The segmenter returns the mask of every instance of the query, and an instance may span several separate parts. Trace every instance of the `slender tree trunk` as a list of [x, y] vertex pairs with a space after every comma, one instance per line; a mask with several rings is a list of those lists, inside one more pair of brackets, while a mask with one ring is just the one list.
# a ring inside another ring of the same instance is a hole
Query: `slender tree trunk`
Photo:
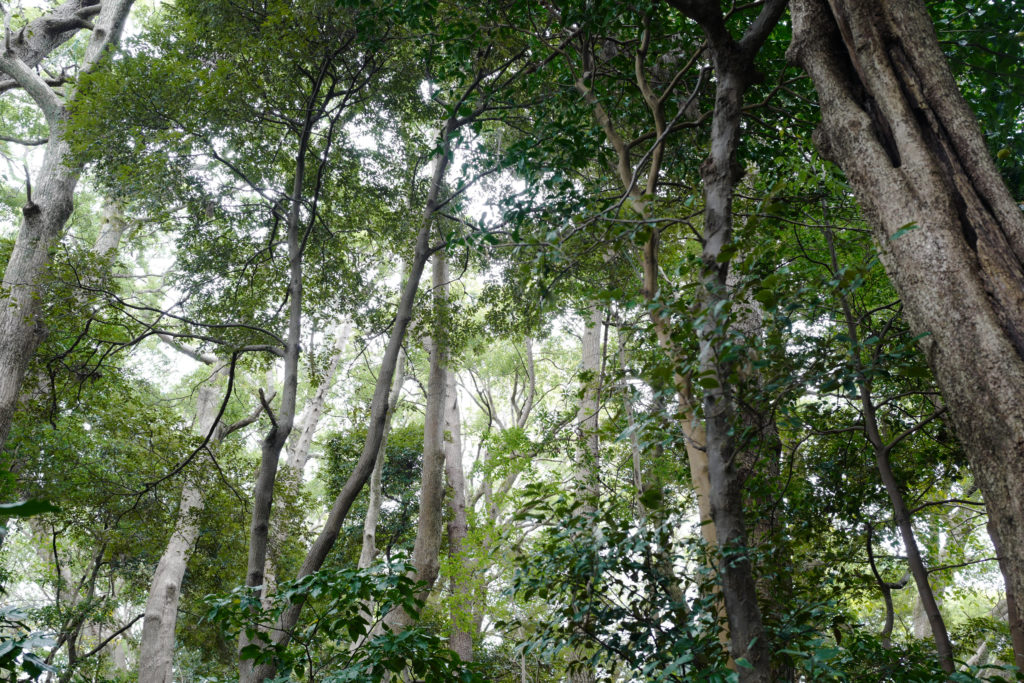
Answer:
[[[288, 443], [288, 457], [284, 464], [283, 482], [286, 486], [293, 487], [296, 493], [301, 489], [306, 465], [310, 456], [313, 440], [318, 429], [328, 394], [334, 386], [338, 368], [351, 332], [351, 323], [345, 323], [338, 331], [334, 351], [329, 360], [326, 372], [313, 396], [308, 399], [296, 424], [297, 438], [290, 439]], [[283, 520], [272, 520], [272, 538], [269, 544], [264, 574], [264, 597], [268, 597], [275, 590], [277, 571], [276, 556], [285, 541], [286, 533]]]
[[[425, 584], [418, 597], [425, 602], [438, 576], [440, 549], [442, 537], [442, 514], [444, 493], [443, 478], [445, 467], [446, 445], [444, 436], [447, 387], [448, 342], [444, 331], [448, 293], [448, 272], [447, 259], [443, 251], [438, 251], [432, 258], [433, 323], [435, 328], [427, 342], [429, 350], [429, 369], [424, 424], [424, 438], [418, 523], [412, 556], [415, 581]], [[393, 609], [384, 620], [394, 630], [412, 625], [416, 618], [402, 609]]]
[[594, 512], [599, 494], [599, 461], [598, 404], [601, 381], [603, 320], [602, 315], [596, 304], [592, 304], [582, 339], [582, 363], [581, 368], [584, 375], [584, 388], [577, 414], [578, 445], [576, 449], [577, 461], [572, 465], [577, 492], [585, 500], [583, 508], [585, 512]]
[[455, 372], [447, 370], [447, 390], [445, 406], [445, 447], [446, 451], [445, 468], [447, 481], [450, 488], [448, 534], [448, 555], [453, 568], [451, 583], [451, 630], [449, 640], [450, 648], [459, 655], [462, 660], [468, 662], [473, 660], [473, 640], [472, 623], [474, 608], [472, 581], [472, 569], [464, 554], [464, 542], [468, 535], [466, 485], [464, 472], [461, 430], [461, 420]]
[[[821, 152], [844, 170], [874, 231], [882, 260], [904, 304], [904, 311], [941, 388], [955, 428], [987, 504], [994, 538], [1009, 592], [1024, 595], [1024, 490], [1019, 485], [1024, 476], [1024, 219], [988, 154], [977, 120], [958, 91], [921, 0], [793, 0], [793, 41], [787, 56], [808, 71], [817, 91], [823, 121], [814, 138]], [[1017, 621], [1024, 616], [1017, 604]]]
[[[183, 487], [174, 531], [158, 563], [149, 591], [143, 622], [143, 629], [139, 650], [138, 683], [171, 683], [177, 613], [182, 581], [190, 555], [199, 534], [198, 516], [204, 505], [201, 489], [192, 481], [187, 479]], [[214, 427], [219, 408], [219, 392], [214, 379], [222, 372], [221, 367], [209, 381], [200, 386], [197, 393], [197, 403], [193, 431], [204, 438]]]
[[335, 385], [338, 369], [351, 333], [351, 324], [346, 322], [338, 331], [334, 351], [330, 357], [326, 371], [314, 394], [306, 403], [298, 423], [299, 438], [289, 442], [288, 457], [285, 464], [294, 474], [302, 474], [310, 456], [313, 439], [317, 432], [329, 392]]
[[367, 513], [364, 521], [361, 550], [357, 567], [365, 569], [372, 565], [377, 556], [376, 531], [378, 525], [383, 494], [382, 487], [382, 473], [386, 458], [386, 450], [394, 414], [400, 398], [404, 381], [406, 357], [404, 351], [400, 351], [396, 366], [392, 388], [388, 401], [387, 413], [378, 454], [370, 479]]
[[[0, 286], [0, 296], [5, 302], [0, 308], [0, 449], [5, 444], [27, 367], [44, 335], [39, 315], [45, 295], [40, 281], [51, 262], [52, 251], [63, 235], [73, 208], [73, 196], [82, 167], [71, 163], [70, 148], [65, 136], [67, 117], [66, 104], [75, 97], [74, 86], [68, 85], [64, 102], [34, 69], [48, 52], [78, 31], [66, 29], [56, 34], [41, 24], [35, 28], [30, 27], [0, 50], [0, 70], [24, 89], [42, 111], [47, 123], [49, 137], [42, 164], [22, 209], [22, 222]], [[93, 68], [108, 47], [117, 44], [133, 0], [104, 0], [99, 10], [81, 69], [83, 73]], [[54, 11], [94, 17], [95, 11], [86, 7], [84, 2], [67, 2]]]
[[[300, 226], [307, 155], [317, 112], [320, 83], [314, 84], [311, 97], [306, 103], [305, 118], [295, 159], [294, 175], [287, 221], [288, 277], [287, 291], [288, 305], [284, 360], [284, 375], [280, 405], [276, 416], [267, 410], [272, 426], [261, 442], [261, 461], [254, 487], [254, 496], [250, 527], [246, 582], [247, 587], [262, 591], [264, 585], [272, 503], [280, 455], [293, 428], [295, 419], [300, 352], [303, 287], [303, 248], [305, 243]], [[263, 677], [259, 676], [251, 660], [239, 658], [240, 681], [260, 681]], [[253, 642], [244, 629], [239, 640], [239, 651]]]
[[[582, 353], [583, 393], [577, 413], [576, 426], [578, 433], [576, 451], [576, 460], [572, 465], [577, 495], [583, 500], [580, 511], [585, 514], [593, 514], [597, 509], [600, 492], [599, 484], [600, 447], [598, 430], [599, 424], [599, 396], [601, 387], [603, 320], [601, 312], [596, 304], [591, 304], [591, 308], [582, 337]], [[570, 655], [568, 677], [570, 683], [593, 683], [596, 679], [595, 671], [589, 660], [592, 648], [577, 644]], [[579, 543], [590, 543], [590, 538], [579, 538]], [[590, 617], [586, 615], [583, 622], [589, 621]], [[589, 583], [588, 591], [594, 589]]]
[[[859, 332], [855, 315], [846, 295], [840, 295], [840, 301], [851, 345], [850, 358], [857, 375], [865, 437], [873, 448], [879, 474], [893, 507], [894, 519], [903, 541], [911, 574], [918, 588], [919, 604], [925, 615], [935, 641], [940, 664], [946, 673], [952, 673], [954, 669], [952, 646], [923, 561], [911, 522], [911, 514], [906, 505], [900, 486], [893, 473], [890, 458], [891, 444], [885, 444], [871, 392], [872, 386], [861, 360]], [[826, 229], [825, 235], [829, 250], [833, 274], [838, 273], [839, 265], [831, 229]], [[915, 636], [917, 623], [917, 609], [915, 605]]]
[[727, 361], [723, 352], [729, 331], [728, 306], [730, 299], [727, 285], [733, 225], [732, 206], [735, 186], [744, 172], [737, 159], [744, 95], [755, 72], [753, 60], [785, 8], [785, 1], [768, 0], [739, 41], [732, 37], [718, 2], [671, 0], [673, 5], [699, 23], [705, 34], [716, 80], [709, 155], [701, 167], [705, 205], [700, 296], [705, 320], [698, 331], [700, 350], [700, 368], [704, 383], [705, 443], [711, 511], [720, 557], [719, 574], [728, 620], [732, 659], [746, 662], [737, 669], [741, 683], [767, 683], [772, 679], [770, 651], [763, 625], [751, 563], [746, 554], [747, 537], [743, 503], [742, 478], [736, 466], [737, 446], [734, 436], [736, 425], [734, 388], [729, 381], [736, 361]]
[[[319, 570], [336, 540], [354, 500], [371, 475], [379, 452], [387, 416], [388, 399], [401, 347], [409, 324], [416, 295], [426, 262], [430, 255], [430, 236], [433, 216], [437, 209], [440, 193], [449, 163], [451, 135], [459, 125], [455, 119], [448, 119], [441, 133], [441, 149], [435, 158], [435, 164], [409, 274], [396, 312], [396, 316], [378, 375], [370, 407], [370, 417], [366, 441], [362, 452], [351, 474], [336, 498], [321, 532], [310, 548], [297, 578], [307, 576]], [[283, 613], [274, 632], [274, 642], [284, 646], [290, 639], [290, 631], [299, 620], [302, 604], [291, 607]], [[240, 678], [240, 683], [259, 683], [264, 679], [273, 676], [276, 669], [271, 665], [265, 665]]]

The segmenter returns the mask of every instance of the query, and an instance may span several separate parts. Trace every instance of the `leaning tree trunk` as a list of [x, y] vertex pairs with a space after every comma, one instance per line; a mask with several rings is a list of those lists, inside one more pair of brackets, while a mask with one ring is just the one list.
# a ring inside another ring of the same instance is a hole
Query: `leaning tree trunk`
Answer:
[[[429, 370], [424, 423], [424, 436], [418, 524], [412, 556], [413, 579], [425, 585], [417, 597], [425, 602], [438, 576], [440, 548], [442, 539], [443, 477], [445, 466], [445, 407], [447, 388], [448, 343], [445, 330], [446, 307], [448, 292], [448, 268], [445, 253], [439, 250], [432, 258], [433, 332], [427, 343], [429, 350]], [[387, 615], [385, 622], [395, 630], [414, 624], [417, 617], [397, 607]]]
[[[921, 0], [793, 0], [793, 41], [787, 56], [809, 72], [817, 91], [823, 119], [814, 139], [823, 155], [841, 165], [873, 227], [881, 258], [903, 302], [909, 324], [917, 335], [945, 398], [955, 428], [987, 504], [994, 538], [1009, 594], [1024, 595], [1024, 491], [1018, 483], [1024, 479], [1024, 219], [988, 154], [978, 122], [957, 88]], [[1024, 652], [1017, 652], [1017, 663], [1024, 666]]]
[[[434, 159], [434, 168], [410, 267], [409, 275], [404, 286], [391, 332], [378, 374], [370, 406], [370, 415], [366, 440], [360, 457], [335, 500], [320, 533], [309, 549], [296, 578], [302, 578], [319, 571], [336, 541], [353, 502], [371, 475], [379, 452], [387, 416], [388, 399], [400, 351], [405, 338], [422, 274], [431, 251], [429, 242], [433, 217], [438, 208], [440, 193], [449, 164], [452, 134], [460, 125], [457, 119], [449, 118], [441, 131], [439, 152]], [[273, 642], [282, 648], [290, 641], [291, 631], [298, 622], [302, 608], [302, 603], [290, 606], [280, 617], [273, 634]], [[256, 683], [276, 674], [276, 665], [268, 664], [253, 669], [240, 679], [240, 683]]]
[[[154, 574], [145, 608], [141, 641], [139, 648], [138, 683], [171, 683], [177, 613], [182, 582], [190, 554], [198, 538], [199, 526], [196, 516], [202, 511], [204, 503], [201, 489], [193, 481], [186, 481], [183, 487], [174, 531], [159, 561]], [[218, 389], [214, 380], [223, 370], [223, 366], [214, 373], [212, 378], [198, 389], [194, 431], [203, 439], [212, 432], [219, 411]]]
[[34, 22], [15, 36], [9, 36], [0, 52], [0, 70], [28, 94], [45, 116], [49, 136], [41, 168], [26, 192], [26, 201], [22, 209], [22, 222], [0, 286], [0, 389], [0, 449], [5, 444], [28, 365], [43, 337], [43, 329], [39, 317], [45, 296], [42, 280], [51, 262], [53, 249], [62, 237], [73, 208], [73, 196], [82, 168], [71, 160], [70, 145], [66, 137], [67, 105], [75, 96], [74, 86], [68, 84], [63, 101], [34, 68], [48, 52], [67, 40], [79, 29], [89, 25], [89, 17], [97, 16], [80, 71], [85, 72], [94, 67], [109, 46], [117, 43], [134, 0], [104, 0], [96, 16], [96, 3], [67, 2]]
[[[386, 417], [376, 461], [369, 480], [367, 510], [363, 525], [361, 550], [357, 565], [359, 569], [367, 569], [373, 564], [377, 556], [376, 532], [380, 517], [381, 505], [383, 499], [382, 476], [386, 458], [386, 451], [394, 414], [401, 396], [405, 375], [406, 355], [400, 350], [395, 369], [393, 383], [388, 400]], [[350, 645], [350, 650], [355, 650], [381, 633], [383, 626], [379, 621], [365, 636], [353, 640]], [[376, 602], [368, 601], [361, 605], [360, 611], [367, 623], [372, 623]]]
[[[290, 488], [293, 494], [297, 494], [301, 489], [306, 465], [311, 454], [313, 440], [317, 432], [329, 392], [334, 386], [339, 366], [351, 332], [351, 324], [346, 322], [338, 331], [333, 352], [329, 360], [327, 369], [312, 397], [305, 402], [301, 416], [296, 422], [292, 437], [287, 444], [288, 457], [284, 465], [280, 484]], [[276, 590], [278, 554], [287, 537], [287, 521], [277, 516], [271, 522], [271, 536], [265, 563], [263, 596], [266, 600]]]

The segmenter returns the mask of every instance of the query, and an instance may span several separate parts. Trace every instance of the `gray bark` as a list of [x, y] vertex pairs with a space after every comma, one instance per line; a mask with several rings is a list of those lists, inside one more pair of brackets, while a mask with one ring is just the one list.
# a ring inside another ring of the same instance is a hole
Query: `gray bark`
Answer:
[[[290, 203], [287, 221], [288, 282], [287, 287], [288, 311], [284, 358], [284, 374], [280, 405], [276, 417], [268, 410], [271, 427], [262, 440], [260, 468], [256, 478], [250, 528], [246, 580], [246, 587], [263, 591], [269, 538], [271, 509], [280, 456], [295, 423], [301, 337], [303, 286], [303, 253], [305, 242], [300, 225], [307, 155], [313, 130], [318, 118], [322, 113], [319, 101], [321, 83], [317, 80], [305, 105], [304, 119], [295, 160], [294, 177], [289, 196]], [[256, 675], [252, 660], [239, 659], [240, 681], [258, 681], [265, 677]], [[239, 651], [253, 642], [243, 630], [239, 640]]]
[[584, 498], [584, 511], [593, 512], [599, 493], [599, 463], [598, 402], [601, 383], [603, 320], [601, 312], [593, 303], [582, 337], [582, 359], [581, 370], [586, 375], [582, 397], [578, 409], [576, 423], [578, 438], [576, 461], [573, 465], [573, 474], [578, 494]]
[[108, 199], [104, 202], [103, 211], [103, 217], [100, 232], [92, 248], [92, 252], [98, 256], [107, 257], [116, 252], [125, 233], [129, 229], [123, 213], [123, 208], [120, 201]]
[[[843, 168], [873, 229], [882, 261], [901, 298], [910, 327], [918, 335], [988, 508], [992, 533], [1009, 594], [1024, 595], [1024, 490], [1019, 485], [1024, 473], [1024, 220], [989, 156], [977, 120], [958, 91], [921, 0], [832, 0], [793, 0], [793, 41], [787, 56], [808, 71], [817, 91], [823, 121], [814, 139], [822, 153]], [[1024, 666], [1024, 652], [1017, 650], [1017, 663]], [[1016, 623], [1024, 617], [1017, 604]]]
[[[586, 515], [596, 512], [600, 493], [599, 482], [600, 448], [598, 429], [599, 425], [599, 396], [601, 387], [603, 320], [601, 312], [596, 304], [592, 304], [582, 338], [581, 369], [584, 374], [583, 391], [576, 418], [577, 438], [576, 459], [572, 466], [577, 495], [583, 500], [580, 510]], [[576, 645], [570, 655], [568, 677], [570, 683], [593, 683], [596, 679], [595, 671], [589, 662], [590, 650], [586, 646]], [[588, 543], [588, 539], [581, 538], [579, 542]], [[588, 591], [592, 589], [588, 583]]]
[[[370, 406], [370, 417], [366, 441], [362, 452], [349, 478], [336, 498], [321, 532], [310, 548], [297, 577], [307, 576], [319, 570], [337, 539], [352, 503], [372, 473], [383, 436], [387, 413], [387, 402], [399, 354], [412, 314], [413, 305], [426, 262], [430, 255], [429, 241], [433, 216], [438, 206], [440, 192], [448, 167], [451, 150], [451, 135], [459, 125], [455, 119], [449, 119], [440, 134], [441, 151], [435, 158], [432, 178], [407, 282], [404, 288], [378, 376]], [[302, 604], [292, 606], [281, 617], [274, 632], [274, 642], [285, 645], [290, 639], [290, 631], [299, 620]], [[274, 674], [275, 668], [268, 665], [252, 671], [240, 678], [240, 683], [258, 683]]]
[[[444, 493], [443, 479], [446, 455], [445, 430], [445, 414], [448, 379], [447, 365], [449, 356], [447, 336], [444, 329], [448, 295], [448, 271], [447, 258], [442, 250], [434, 254], [432, 261], [432, 280], [434, 324], [433, 335], [425, 342], [429, 349], [429, 369], [424, 424], [424, 437], [418, 522], [412, 557], [413, 579], [425, 585], [417, 597], [425, 602], [438, 576], [442, 530], [442, 513]], [[385, 621], [394, 631], [415, 623], [415, 617], [402, 609], [395, 609], [388, 614]]]
[[[64, 102], [33, 69], [53, 48], [69, 38], [74, 26], [62, 22], [73, 15], [97, 16], [80, 71], [85, 72], [93, 68], [108, 47], [117, 43], [133, 0], [105, 0], [98, 13], [81, 2], [68, 2], [32, 23], [34, 30], [25, 29], [24, 40], [0, 51], [0, 70], [27, 92], [44, 115], [50, 133], [42, 164], [22, 211], [22, 222], [0, 286], [0, 299], [7, 300], [0, 308], [0, 449], [5, 444], [28, 364], [44, 335], [39, 316], [45, 293], [40, 286], [40, 279], [50, 264], [52, 250], [62, 236], [73, 208], [73, 194], [82, 168], [70, 163], [70, 148], [65, 136], [67, 105], [75, 96], [74, 88], [68, 87]], [[50, 20], [54, 23], [35, 25]]]
[[[351, 323], [346, 323], [339, 329], [333, 353], [329, 360], [325, 375], [313, 395], [305, 402], [301, 416], [297, 419], [292, 438], [287, 442], [288, 457], [284, 464], [283, 485], [294, 487], [297, 492], [302, 485], [305, 468], [310, 456], [313, 440], [317, 432], [329, 392], [334, 386], [338, 368], [351, 332]], [[272, 520], [272, 537], [268, 544], [267, 558], [264, 570], [264, 584], [263, 594], [266, 599], [275, 590], [277, 577], [276, 554], [284, 543], [286, 535], [282, 520]]]
[[705, 321], [698, 333], [700, 346], [700, 369], [703, 376], [714, 379], [714, 385], [705, 387], [704, 406], [711, 516], [714, 521], [718, 548], [722, 554], [719, 573], [728, 621], [732, 658], [743, 658], [750, 665], [737, 667], [740, 683], [768, 683], [772, 678], [769, 646], [763, 626], [751, 563], [745, 552], [748, 540], [743, 509], [742, 478], [736, 467], [737, 446], [734, 436], [736, 414], [734, 390], [729, 380], [734, 363], [719, 360], [730, 322], [721, 314], [730, 297], [727, 286], [729, 258], [723, 256], [732, 239], [732, 205], [735, 186], [744, 172], [737, 160], [744, 95], [755, 73], [754, 58], [784, 10], [786, 0], [768, 0], [740, 40], [732, 38], [719, 3], [708, 0], [670, 0], [673, 5], [700, 25], [706, 38], [716, 80], [709, 155], [701, 167], [705, 205], [701, 282], [702, 305]]
[[450, 608], [451, 628], [449, 640], [450, 648], [459, 655], [462, 660], [468, 662], [473, 660], [473, 640], [472, 621], [474, 610], [471, 575], [473, 569], [464, 555], [463, 545], [468, 533], [466, 486], [463, 464], [461, 421], [455, 372], [447, 370], [447, 389], [445, 405], [445, 470], [449, 490], [448, 555], [453, 567], [451, 582], [451, 604]]
[[326, 372], [314, 394], [305, 404], [297, 426], [299, 433], [299, 439], [290, 441], [288, 450], [289, 456], [285, 464], [301, 481], [301, 476], [309, 459], [312, 443], [321, 419], [328, 394], [334, 386], [338, 368], [351, 332], [351, 323], [346, 323], [339, 329], [334, 352], [329, 360]]
[[364, 522], [361, 551], [358, 563], [358, 568], [368, 568], [374, 561], [377, 555], [376, 538], [376, 529], [379, 521], [382, 498], [382, 473], [386, 458], [386, 450], [393, 417], [401, 395], [404, 378], [406, 360], [404, 351], [400, 351], [396, 366], [393, 384], [388, 401], [387, 413], [378, 454], [370, 479], [367, 514]]
[[[143, 629], [139, 650], [138, 683], [171, 683], [177, 614], [182, 582], [190, 554], [195, 545], [200, 530], [197, 517], [204, 507], [202, 492], [195, 482], [187, 479], [182, 490], [175, 528], [159, 561], [150, 586], [143, 619]], [[219, 409], [219, 392], [214, 379], [223, 372], [223, 365], [198, 389], [196, 411], [192, 430], [203, 438], [214, 429]]]

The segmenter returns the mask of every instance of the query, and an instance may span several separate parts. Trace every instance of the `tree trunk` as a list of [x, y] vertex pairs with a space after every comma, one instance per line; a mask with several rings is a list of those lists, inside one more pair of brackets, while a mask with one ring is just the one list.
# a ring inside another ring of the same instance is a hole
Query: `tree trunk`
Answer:
[[[412, 556], [414, 580], [425, 584], [417, 597], [425, 602], [438, 576], [440, 547], [442, 538], [442, 513], [444, 493], [443, 478], [445, 467], [446, 445], [444, 436], [447, 383], [448, 342], [444, 331], [448, 294], [448, 273], [447, 258], [442, 250], [434, 254], [432, 261], [433, 321], [434, 331], [426, 343], [429, 349], [429, 370], [424, 423], [424, 439], [418, 523]], [[384, 620], [394, 631], [412, 625], [416, 618], [403, 609], [393, 609]]]
[[103, 210], [103, 217], [100, 232], [91, 250], [95, 255], [104, 257], [116, 252], [124, 235], [128, 228], [128, 224], [125, 219], [121, 203], [116, 200], [107, 199], [104, 203]]
[[574, 477], [578, 494], [584, 499], [583, 511], [593, 513], [596, 509], [596, 504], [599, 493], [599, 467], [598, 402], [601, 383], [603, 317], [596, 304], [592, 304], [582, 339], [582, 353], [583, 393], [577, 413], [578, 444], [576, 449], [577, 459], [573, 467]]
[[[576, 424], [577, 432], [576, 460], [572, 465], [577, 495], [583, 500], [579, 510], [584, 514], [596, 513], [600, 493], [599, 482], [600, 447], [598, 430], [599, 424], [599, 396], [601, 387], [603, 319], [600, 309], [592, 303], [582, 338], [582, 361], [581, 365], [583, 392], [577, 414]], [[571, 683], [593, 683], [596, 679], [594, 669], [589, 660], [592, 649], [584, 645], [576, 645], [570, 655], [568, 678]], [[578, 542], [586, 544], [592, 541], [588, 538], [579, 538]], [[589, 616], [584, 616], [584, 622], [589, 621]], [[588, 591], [593, 589], [588, 581]]]
[[[1000, 564], [1010, 593], [1024, 595], [1024, 491], [1019, 485], [1024, 473], [1024, 220], [989, 156], [976, 119], [958, 91], [921, 0], [832, 0], [793, 0], [793, 41], [787, 55], [809, 72], [817, 91], [823, 119], [814, 139], [823, 155], [839, 164], [855, 190], [866, 218], [872, 222], [882, 261], [903, 302], [905, 313], [941, 388], [955, 428], [987, 504], [995, 546], [1000, 549]], [[1017, 604], [1017, 621], [1024, 616]]]
[[[0, 286], [0, 297], [6, 301], [0, 308], [0, 450], [5, 444], [28, 364], [44, 335], [39, 316], [45, 295], [40, 280], [50, 264], [53, 249], [62, 237], [73, 208], [73, 196], [82, 168], [70, 162], [70, 148], [65, 136], [67, 105], [75, 96], [74, 86], [66, 86], [67, 94], [63, 102], [34, 69], [50, 50], [71, 37], [82, 25], [56, 33], [33, 22], [0, 52], [0, 70], [25, 90], [41, 110], [46, 120], [49, 137], [42, 164], [22, 209], [22, 222]], [[99, 11], [81, 69], [83, 73], [94, 66], [108, 47], [118, 41], [133, 0], [104, 0]], [[93, 16], [96, 10], [85, 7], [85, 2], [67, 2], [42, 19], [56, 15]]]
[[716, 79], [709, 155], [700, 168], [705, 202], [700, 295], [704, 322], [698, 329], [700, 352], [699, 364], [704, 390], [705, 438], [710, 505], [720, 559], [719, 576], [728, 620], [731, 649], [741, 683], [768, 683], [772, 678], [769, 648], [762, 621], [751, 563], [746, 553], [747, 537], [743, 502], [742, 477], [737, 467], [735, 389], [729, 381], [737, 361], [724, 360], [730, 327], [728, 277], [733, 225], [732, 209], [734, 190], [744, 171], [737, 160], [744, 96], [755, 74], [754, 59], [785, 8], [785, 0], [767, 0], [740, 40], [733, 39], [718, 2], [672, 0], [672, 5], [699, 23], [705, 35]]
[[326, 372], [314, 394], [306, 403], [298, 423], [299, 439], [290, 442], [288, 450], [289, 456], [285, 464], [292, 472], [301, 476], [309, 459], [312, 443], [318, 429], [328, 394], [335, 384], [339, 365], [351, 333], [351, 324], [346, 322], [338, 331], [334, 351], [329, 360]]
[[[271, 427], [262, 440], [260, 467], [255, 481], [250, 526], [246, 581], [245, 586], [263, 591], [269, 536], [271, 511], [280, 455], [293, 428], [295, 420], [301, 336], [303, 288], [303, 254], [305, 242], [300, 225], [307, 155], [314, 126], [319, 88], [317, 84], [306, 104], [304, 122], [295, 159], [294, 179], [289, 196], [290, 204], [287, 222], [288, 282], [286, 287], [288, 305], [284, 360], [284, 375], [280, 405], [276, 416], [268, 409]], [[264, 677], [256, 675], [252, 660], [239, 659], [240, 681], [260, 681]], [[239, 651], [254, 642], [243, 629], [239, 641]]]
[[[296, 426], [298, 437], [288, 441], [288, 458], [285, 462], [284, 484], [299, 490], [302, 485], [305, 467], [310, 455], [313, 439], [317, 431], [329, 391], [334, 387], [337, 371], [351, 332], [351, 323], [346, 323], [339, 329], [334, 349], [325, 374], [312, 397], [307, 400]], [[277, 555], [286, 538], [283, 520], [272, 520], [272, 538], [269, 544], [264, 574], [264, 597], [269, 596], [276, 587], [277, 565]]]
[[[386, 459], [386, 450], [394, 414], [401, 396], [405, 375], [406, 356], [404, 350], [400, 350], [395, 370], [394, 379], [387, 405], [387, 413], [377, 458], [369, 481], [367, 511], [364, 521], [360, 556], [357, 565], [361, 569], [369, 568], [374, 562], [377, 556], [376, 535], [383, 495], [382, 486], [382, 474]], [[350, 649], [354, 650], [380, 633], [382, 624], [378, 622], [366, 636], [356, 639], [350, 645]], [[370, 624], [374, 607], [372, 601], [361, 605], [361, 613]]]
[[712, 48], [717, 79], [715, 107], [712, 128], [711, 154], [701, 168], [705, 197], [702, 284], [704, 323], [699, 331], [701, 375], [705, 377], [704, 408], [711, 516], [714, 521], [718, 548], [722, 554], [719, 572], [729, 625], [732, 657], [736, 660], [745, 659], [751, 667], [739, 666], [740, 681], [761, 682], [770, 681], [770, 654], [763, 629], [751, 563], [746, 554], [747, 539], [743, 506], [742, 479], [736, 465], [734, 388], [730, 383], [732, 364], [720, 360], [729, 325], [725, 312], [729, 297], [727, 289], [728, 258], [722, 260], [723, 250], [731, 243], [733, 191], [741, 173], [736, 161], [741, 113], [749, 66], [727, 50], [717, 51]]
[[465, 662], [473, 661], [473, 640], [472, 625], [474, 609], [472, 582], [472, 568], [463, 553], [463, 545], [468, 533], [466, 486], [463, 464], [461, 421], [455, 372], [447, 370], [447, 389], [445, 405], [445, 469], [448, 486], [450, 488], [448, 534], [448, 555], [452, 566], [451, 589], [452, 594], [450, 611], [451, 629], [449, 640], [450, 647]]
[[[198, 514], [202, 511], [204, 503], [201, 490], [194, 482], [187, 480], [183, 486], [175, 528], [159, 561], [150, 587], [145, 609], [142, 634], [139, 650], [138, 683], [171, 683], [177, 613], [182, 581], [190, 554], [199, 535]], [[193, 431], [203, 438], [213, 430], [219, 409], [219, 392], [214, 379], [224, 371], [222, 366], [198, 389], [196, 410]]]
[[[458, 126], [457, 120], [449, 119], [441, 132], [441, 150], [435, 157], [434, 168], [409, 274], [396, 313], [395, 320], [378, 375], [370, 407], [370, 416], [366, 441], [362, 452], [351, 474], [336, 498], [321, 532], [310, 548], [298, 575], [299, 579], [319, 570], [335, 543], [353, 502], [371, 474], [378, 456], [387, 416], [388, 399], [401, 347], [409, 324], [416, 295], [426, 262], [430, 255], [430, 238], [433, 215], [437, 209], [441, 190], [449, 162], [451, 136]], [[282, 646], [290, 640], [290, 631], [299, 620], [302, 604], [291, 607], [283, 613], [274, 632], [274, 642]], [[274, 675], [276, 669], [269, 664], [253, 670], [240, 678], [240, 683], [258, 683]]]
[[369, 568], [377, 556], [376, 531], [379, 520], [382, 497], [382, 473], [386, 458], [386, 448], [394, 414], [400, 398], [404, 381], [406, 357], [404, 351], [400, 351], [396, 366], [393, 383], [389, 397], [385, 423], [377, 458], [370, 478], [366, 518], [364, 522], [361, 551], [357, 566], [362, 569]]

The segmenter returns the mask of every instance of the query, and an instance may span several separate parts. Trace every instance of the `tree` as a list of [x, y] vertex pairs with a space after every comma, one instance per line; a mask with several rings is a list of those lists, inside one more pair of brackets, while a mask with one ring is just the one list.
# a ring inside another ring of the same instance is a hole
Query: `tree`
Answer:
[[29, 95], [45, 119], [48, 135], [44, 158], [36, 178], [34, 194], [28, 185], [18, 238], [4, 271], [2, 290], [9, 303], [0, 309], [0, 429], [0, 448], [5, 444], [27, 367], [42, 338], [38, 319], [43, 297], [39, 282], [50, 262], [53, 249], [62, 236], [73, 207], [73, 196], [83, 166], [72, 160], [66, 132], [68, 107], [76, 98], [76, 86], [71, 82], [60, 92], [54, 87], [64, 79], [48, 84], [33, 68], [55, 49], [85, 27], [92, 31], [78, 75], [94, 70], [111, 47], [117, 44], [134, 0], [110, 0], [106, 2], [70, 0], [25, 26], [13, 38], [8, 34], [0, 61], [0, 70], [8, 77], [7, 88], [21, 87]]
[[[961, 96], [937, 42], [934, 29], [922, 2], [827, 4], [800, 0], [793, 5], [794, 36], [789, 55], [806, 69], [814, 81], [822, 111], [822, 125], [815, 139], [823, 154], [843, 167], [874, 229], [881, 256], [905, 305], [906, 315], [922, 343], [987, 504], [1010, 600], [1024, 594], [1024, 551], [1019, 530], [1024, 522], [1024, 504], [1011, 482], [1020, 481], [1024, 420], [1019, 412], [1024, 376], [1021, 315], [1024, 292], [1024, 219], [989, 156], [976, 119]], [[1020, 603], [1011, 622], [1024, 623]], [[1024, 642], [1015, 647], [1020, 660]]]

